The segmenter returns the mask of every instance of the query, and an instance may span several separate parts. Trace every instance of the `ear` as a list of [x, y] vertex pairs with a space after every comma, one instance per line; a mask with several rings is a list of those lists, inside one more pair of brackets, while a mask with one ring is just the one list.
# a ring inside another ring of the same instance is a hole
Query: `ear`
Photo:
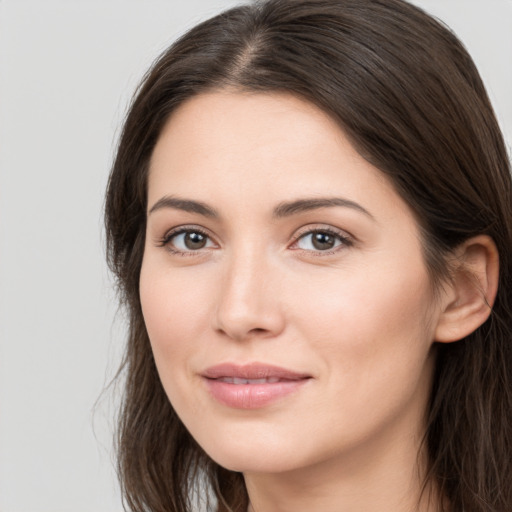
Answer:
[[499, 273], [499, 256], [495, 243], [489, 236], [480, 235], [467, 240], [454, 250], [454, 262], [450, 280], [444, 287], [444, 293], [441, 300], [441, 310], [435, 333], [435, 341], [446, 343], [457, 341], [472, 333], [488, 319], [497, 293]]

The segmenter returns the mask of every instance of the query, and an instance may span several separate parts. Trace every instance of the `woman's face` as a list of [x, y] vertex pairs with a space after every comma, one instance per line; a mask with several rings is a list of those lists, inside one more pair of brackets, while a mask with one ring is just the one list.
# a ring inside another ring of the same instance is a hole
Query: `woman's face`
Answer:
[[164, 128], [152, 156], [149, 175], [147, 235], [140, 284], [143, 313], [161, 380], [173, 407], [194, 438], [215, 461], [230, 469], [247, 472], [280, 472], [382, 455], [421, 437], [433, 366], [432, 343], [440, 309], [434, 299], [421, 248], [418, 227], [410, 210], [383, 175], [358, 154], [335, 123], [315, 106], [288, 95], [217, 92], [197, 96], [180, 106]]

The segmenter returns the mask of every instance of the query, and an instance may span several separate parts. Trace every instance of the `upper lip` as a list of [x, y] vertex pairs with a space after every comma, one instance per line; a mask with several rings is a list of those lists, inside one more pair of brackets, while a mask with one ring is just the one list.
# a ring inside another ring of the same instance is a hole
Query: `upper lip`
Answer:
[[242, 365], [231, 363], [224, 363], [210, 367], [201, 373], [202, 376], [209, 379], [216, 379], [228, 377], [247, 379], [263, 379], [276, 378], [286, 380], [299, 380], [312, 377], [307, 374], [264, 363], [256, 362]]

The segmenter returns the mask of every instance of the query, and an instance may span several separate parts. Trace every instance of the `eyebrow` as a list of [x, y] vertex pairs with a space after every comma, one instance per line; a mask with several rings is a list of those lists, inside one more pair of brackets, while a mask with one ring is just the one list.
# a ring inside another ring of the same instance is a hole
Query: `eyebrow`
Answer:
[[[337, 207], [351, 208], [367, 215], [369, 218], [374, 219], [373, 215], [358, 203], [347, 199], [336, 197], [329, 197], [327, 198], [307, 198], [295, 200], [278, 204], [274, 209], [273, 214], [273, 218], [282, 218], [309, 211], [322, 208]], [[175, 209], [198, 214], [210, 218], [218, 219], [220, 216], [217, 211], [205, 203], [198, 201], [170, 196], [164, 196], [155, 203], [149, 211], [149, 214], [161, 209], [168, 208]]]
[[290, 216], [295, 214], [317, 209], [329, 207], [344, 207], [353, 209], [363, 213], [374, 220], [373, 215], [367, 210], [359, 204], [353, 201], [347, 199], [336, 197], [331, 197], [327, 198], [308, 198], [285, 202], [280, 203], [274, 210], [273, 215], [276, 218], [281, 218]]
[[158, 210], [166, 208], [170, 208], [198, 214], [210, 218], [218, 218], [219, 215], [215, 209], [202, 202], [186, 199], [179, 198], [172, 196], [164, 196], [155, 203], [148, 212], [148, 215]]

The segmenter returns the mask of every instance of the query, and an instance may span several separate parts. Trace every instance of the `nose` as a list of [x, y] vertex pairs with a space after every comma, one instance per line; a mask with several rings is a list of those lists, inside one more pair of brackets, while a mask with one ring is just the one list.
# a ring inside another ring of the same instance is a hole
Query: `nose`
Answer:
[[226, 264], [225, 272], [222, 274], [217, 301], [216, 313], [214, 317], [214, 330], [234, 340], [241, 341], [256, 338], [271, 338], [277, 336], [285, 329], [285, 319], [281, 302], [279, 270], [259, 255], [254, 254], [248, 255], [233, 256]]

